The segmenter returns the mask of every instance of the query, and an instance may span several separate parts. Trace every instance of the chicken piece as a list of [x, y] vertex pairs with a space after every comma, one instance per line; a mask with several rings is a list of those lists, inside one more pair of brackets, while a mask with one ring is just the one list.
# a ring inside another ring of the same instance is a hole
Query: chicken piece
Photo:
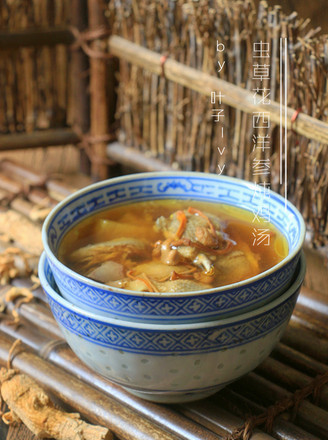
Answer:
[[183, 241], [176, 242], [168, 239], [163, 242], [159, 241], [155, 243], [155, 246], [153, 252], [153, 257], [159, 258], [162, 263], [170, 266], [174, 266], [180, 263], [188, 264], [189, 263], [199, 267], [206, 272], [210, 271], [213, 265], [212, 259], [215, 260], [215, 257], [211, 256], [207, 256], [203, 253], [200, 253], [198, 248], [193, 246], [185, 245]]
[[150, 257], [151, 251], [149, 244], [146, 241], [138, 239], [124, 237], [101, 243], [89, 245], [83, 247], [76, 250], [69, 255], [68, 260], [69, 263], [73, 269], [84, 274], [88, 273], [90, 274], [93, 269], [100, 266], [107, 261], [112, 260], [120, 264], [124, 264], [128, 268], [143, 260]]
[[214, 265], [216, 270], [216, 278], [220, 286], [233, 283], [238, 282], [256, 275], [259, 271], [259, 267], [257, 259], [247, 246], [248, 249], [247, 253], [241, 250], [235, 250], [225, 255], [220, 256], [217, 260]]
[[[221, 238], [221, 223], [218, 217], [208, 213], [204, 213], [207, 219], [197, 214], [192, 213], [192, 208], [188, 208], [188, 210], [181, 211], [177, 211], [168, 218], [162, 216], [157, 219], [155, 225], [155, 229], [163, 232], [166, 238], [185, 238], [194, 241], [198, 241], [206, 246], [211, 246], [213, 243], [213, 238], [209, 238], [209, 220], [214, 228], [212, 235], [216, 234], [217, 238]], [[185, 227], [181, 235], [177, 235], [181, 222], [181, 212], [186, 216], [186, 222]]]
[[171, 280], [161, 283], [157, 283], [156, 285], [160, 293], [166, 293], [185, 292], [198, 291], [211, 288], [211, 285], [205, 284], [193, 280], [189, 280], [180, 279], [176, 280], [171, 281]]
[[133, 275], [138, 276], [142, 274], [146, 274], [150, 279], [157, 281], [164, 280], [170, 277], [174, 272], [177, 274], [190, 274], [197, 270], [188, 266], [180, 265], [167, 265], [160, 262], [154, 261], [149, 262], [143, 263], [137, 266], [133, 270]]
[[167, 239], [164, 241], [157, 241], [155, 244], [153, 254], [154, 258], [159, 257], [162, 263], [169, 265], [175, 265], [185, 261], [193, 261], [197, 254], [197, 250], [194, 247], [181, 244], [180, 245], [175, 243], [174, 239]]
[[212, 258], [207, 254], [212, 254], [219, 253], [227, 248], [231, 246], [231, 242], [226, 239], [225, 234], [221, 231], [222, 227], [221, 222], [217, 217], [211, 214], [202, 212], [190, 207], [186, 210], [182, 211], [177, 211], [168, 218], [160, 217], [156, 220], [156, 229], [162, 231], [167, 240], [159, 241], [155, 244], [153, 255], [161, 259], [164, 264], [173, 265], [189, 262], [201, 267], [206, 272], [210, 271], [212, 266]]
[[205, 255], [201, 253], [199, 253], [194, 260], [193, 263], [198, 266], [204, 269], [206, 273], [210, 272], [213, 266], [213, 262]]
[[114, 261], [109, 260], [94, 268], [88, 273], [85, 275], [88, 277], [102, 283], [106, 283], [111, 281], [115, 281], [124, 278], [124, 269], [123, 265]]
[[113, 282], [107, 284], [114, 287], [118, 287], [130, 290], [142, 292], [170, 293], [199, 291], [205, 289], [211, 288], [210, 284], [204, 284], [193, 280], [189, 280], [181, 279], [169, 281], [161, 282], [152, 281], [152, 285], [155, 289], [150, 291], [149, 285], [144, 281], [140, 278], [133, 280], [127, 278], [122, 280]]

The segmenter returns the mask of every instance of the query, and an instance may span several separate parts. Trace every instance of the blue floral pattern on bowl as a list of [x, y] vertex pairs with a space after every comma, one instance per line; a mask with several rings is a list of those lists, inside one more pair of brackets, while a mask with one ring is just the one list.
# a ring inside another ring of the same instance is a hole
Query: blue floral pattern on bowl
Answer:
[[298, 265], [292, 285], [287, 291], [278, 298], [256, 310], [241, 315], [209, 322], [171, 324], [154, 324], [114, 319], [87, 312], [63, 299], [58, 292], [52, 271], [43, 253], [39, 266], [39, 276], [53, 314], [70, 346], [85, 363], [114, 382], [122, 385], [135, 394], [151, 400], [166, 402], [177, 402], [190, 400], [211, 394], [256, 367], [271, 351], [275, 345], [279, 341], [292, 313], [305, 273], [305, 262], [303, 256]]
[[209, 320], [221, 316], [227, 316], [253, 309], [275, 298], [285, 290], [290, 283], [298, 261], [304, 238], [305, 230], [303, 219], [294, 206], [287, 202], [278, 194], [270, 191], [270, 220], [284, 235], [288, 241], [289, 255], [279, 264], [257, 276], [232, 285], [202, 291], [166, 295], [142, 294], [106, 286], [75, 273], [63, 265], [56, 257], [63, 236], [81, 220], [106, 208], [138, 201], [174, 198], [185, 200], [217, 202], [237, 206], [256, 213], [260, 210], [264, 195], [251, 183], [233, 178], [202, 173], [173, 172], [171, 173], [149, 173], [127, 176], [103, 181], [82, 190], [69, 197], [55, 208], [46, 220], [43, 230], [43, 240], [46, 252], [59, 289], [65, 298], [89, 311], [94, 311], [105, 316], [115, 316], [121, 319], [145, 320], [149, 322]]

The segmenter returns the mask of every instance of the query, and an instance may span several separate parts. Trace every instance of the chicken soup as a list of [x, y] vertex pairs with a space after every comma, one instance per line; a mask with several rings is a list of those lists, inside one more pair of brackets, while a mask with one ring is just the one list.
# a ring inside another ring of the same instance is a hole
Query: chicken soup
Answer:
[[[254, 224], [254, 214], [243, 209], [216, 203], [173, 200], [160, 200], [135, 203], [105, 210], [82, 221], [66, 234], [59, 248], [59, 259], [66, 265], [75, 271], [94, 280], [114, 287], [143, 292], [171, 293], [201, 290], [235, 283], [257, 275], [275, 265], [288, 255], [288, 247], [287, 240], [274, 226], [263, 219]], [[265, 238], [257, 241], [255, 231], [266, 231]]]

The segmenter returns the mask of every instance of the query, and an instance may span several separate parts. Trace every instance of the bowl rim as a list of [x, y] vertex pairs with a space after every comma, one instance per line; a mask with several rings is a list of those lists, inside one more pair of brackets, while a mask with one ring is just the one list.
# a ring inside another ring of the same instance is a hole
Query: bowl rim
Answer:
[[[135, 179], [145, 179], [161, 177], [198, 177], [228, 181], [251, 187], [255, 183], [238, 178], [210, 173], [181, 171], [161, 171], [155, 172], [136, 173], [112, 178], [94, 183], [80, 189], [67, 197], [56, 205], [50, 212], [43, 223], [42, 230], [42, 240], [44, 248], [48, 258], [52, 264], [77, 281], [84, 284], [100, 290], [127, 296], [141, 297], [158, 298], [158, 294], [151, 292], [140, 292], [107, 285], [93, 280], [74, 271], [60, 261], [51, 249], [49, 245], [47, 232], [50, 224], [55, 215], [66, 205], [77, 197], [83, 196], [84, 194], [102, 187], [109, 183], [114, 184], [128, 182]], [[278, 270], [293, 260], [302, 248], [305, 237], [306, 230], [304, 220], [301, 214], [294, 205], [279, 194], [268, 188], [269, 193], [282, 202], [288, 207], [290, 212], [297, 217], [300, 225], [300, 234], [297, 245], [294, 250], [278, 263], [270, 268], [254, 276], [238, 282], [208, 289], [193, 291], [170, 293], [160, 293], [160, 298], [178, 298], [191, 296], [218, 294], [240, 288], [256, 282]]]
[[306, 262], [303, 250], [296, 268], [296, 276], [287, 290], [274, 300], [260, 307], [250, 311], [229, 317], [209, 321], [193, 322], [169, 323], [150, 323], [143, 321], [140, 322], [120, 319], [113, 317], [103, 316], [83, 309], [71, 303], [60, 295], [50, 284], [45, 273], [45, 267], [47, 256], [44, 251], [39, 259], [38, 272], [42, 287], [49, 296], [67, 310], [74, 312], [81, 316], [103, 324], [147, 330], [165, 331], [194, 330], [225, 326], [234, 323], [241, 323], [257, 316], [259, 316], [278, 306], [288, 300], [301, 286], [305, 276]]

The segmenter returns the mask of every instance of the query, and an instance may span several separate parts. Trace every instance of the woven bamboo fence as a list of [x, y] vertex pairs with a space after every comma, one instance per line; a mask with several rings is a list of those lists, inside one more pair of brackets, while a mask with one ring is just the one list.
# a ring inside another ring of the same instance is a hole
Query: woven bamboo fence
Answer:
[[[71, 108], [70, 96], [68, 92], [69, 84], [69, 52], [67, 46], [58, 43], [55, 35], [52, 46], [27, 47], [23, 46], [27, 30], [32, 27], [47, 28], [67, 24], [69, 20], [69, 2], [62, 0], [54, 2], [35, 1], [2, 2], [0, 20], [0, 26], [2, 37], [0, 43], [3, 50], [0, 60], [0, 87], [1, 93], [0, 106], [0, 133], [11, 133], [30, 132], [40, 129], [48, 129], [67, 125]], [[14, 50], [6, 38], [6, 33], [20, 30], [17, 37], [22, 45]], [[42, 34], [38, 38], [42, 41]]]
[[[300, 18], [294, 13], [286, 17], [279, 6], [271, 7], [262, 1], [257, 11], [251, 1], [203, 0], [187, 1], [124, 1], [107, 2], [106, 16], [114, 34], [123, 38], [112, 37], [109, 42], [109, 50], [120, 58], [117, 117], [120, 121], [120, 138], [121, 143], [184, 170], [194, 170], [226, 174], [257, 182], [267, 182], [271, 188], [288, 196], [302, 212], [312, 233], [312, 242], [318, 246], [328, 243], [328, 151], [327, 147], [328, 55], [328, 38], [309, 27], [308, 21]], [[280, 152], [281, 144], [285, 145], [285, 130], [281, 133], [279, 127], [279, 105], [283, 84], [281, 73], [288, 69], [287, 100], [288, 112], [287, 129], [287, 153]], [[270, 51], [267, 63], [271, 65], [269, 77], [264, 78], [254, 75], [256, 63], [263, 64], [266, 59], [259, 60], [254, 49], [259, 42], [267, 43]], [[256, 112], [270, 111], [271, 123], [267, 128], [254, 128], [253, 117]], [[269, 91], [267, 106], [250, 104], [256, 91], [264, 94], [261, 89]], [[288, 56], [280, 61], [280, 38], [288, 38]], [[222, 93], [222, 105], [211, 104], [211, 90], [217, 94]], [[263, 173], [254, 173], [254, 162], [262, 163]], [[219, 106], [224, 116], [218, 122], [215, 113]], [[225, 46], [225, 51], [217, 51], [217, 43]], [[287, 166], [286, 175], [280, 170]], [[265, 162], [268, 169], [264, 173]], [[127, 43], [132, 41], [136, 46]]]
[[[103, 12], [97, 0], [19, 0], [15, 1], [3, 0], [0, 6], [0, 151], [31, 150], [40, 147], [76, 145], [81, 146], [81, 163], [75, 160], [84, 172], [91, 173], [94, 179], [101, 179], [107, 176], [105, 167], [100, 160], [92, 161], [90, 170], [88, 156], [93, 157], [99, 146], [99, 136], [107, 132], [107, 118], [103, 108], [99, 111], [94, 103], [99, 103], [99, 96], [106, 98], [104, 81], [97, 74], [97, 60], [89, 59], [82, 49], [83, 41], [79, 39], [81, 34], [88, 26], [97, 27], [102, 24]], [[70, 154], [62, 155], [63, 148], [59, 148], [58, 168], [62, 171], [68, 168], [67, 163], [78, 156]], [[46, 159], [48, 151], [44, 150], [37, 158], [31, 157], [34, 164]], [[89, 143], [88, 136], [93, 135], [93, 141]], [[101, 145], [104, 153], [106, 145]], [[91, 44], [97, 45], [97, 40]]]

